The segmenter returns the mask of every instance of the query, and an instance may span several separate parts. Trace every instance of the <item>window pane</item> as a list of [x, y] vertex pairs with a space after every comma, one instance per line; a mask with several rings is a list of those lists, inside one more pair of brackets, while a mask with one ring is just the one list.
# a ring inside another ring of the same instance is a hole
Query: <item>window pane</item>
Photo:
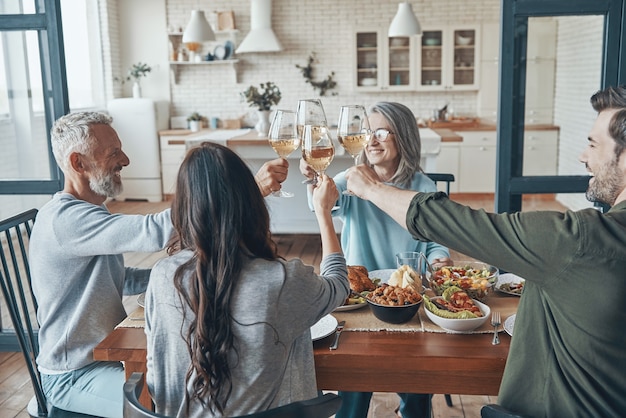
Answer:
[[34, 4], [34, 0], [2, 0], [0, 3], [0, 14], [33, 14], [35, 9]]

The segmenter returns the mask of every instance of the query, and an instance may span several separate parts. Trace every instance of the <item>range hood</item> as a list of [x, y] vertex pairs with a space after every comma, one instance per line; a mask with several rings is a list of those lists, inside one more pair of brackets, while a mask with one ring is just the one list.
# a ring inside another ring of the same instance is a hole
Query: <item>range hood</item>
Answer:
[[235, 51], [237, 53], [266, 52], [274, 52], [282, 50], [282, 46], [273, 31], [271, 25], [272, 0], [251, 0], [251, 30]]

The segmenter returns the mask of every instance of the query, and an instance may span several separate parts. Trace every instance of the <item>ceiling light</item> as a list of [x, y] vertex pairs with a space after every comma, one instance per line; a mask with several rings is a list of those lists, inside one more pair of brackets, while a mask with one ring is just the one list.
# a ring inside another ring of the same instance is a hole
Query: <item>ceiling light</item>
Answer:
[[407, 2], [403, 2], [399, 4], [397, 13], [390, 24], [388, 34], [389, 37], [405, 37], [422, 34], [422, 32], [420, 23], [414, 13], [411, 5]]
[[191, 18], [183, 33], [182, 43], [198, 43], [206, 41], [212, 41], [216, 39], [213, 31], [205, 16], [204, 11], [198, 10], [192, 10], [191, 14]]

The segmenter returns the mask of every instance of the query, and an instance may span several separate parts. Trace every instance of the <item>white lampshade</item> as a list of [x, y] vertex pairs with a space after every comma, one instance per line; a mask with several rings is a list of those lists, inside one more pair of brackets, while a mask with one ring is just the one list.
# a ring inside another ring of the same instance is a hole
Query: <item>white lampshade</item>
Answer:
[[414, 13], [411, 5], [407, 2], [401, 2], [398, 7], [398, 11], [391, 23], [389, 27], [388, 36], [391, 37], [405, 37], [422, 34], [422, 32], [420, 23]]
[[216, 39], [213, 31], [205, 16], [204, 11], [196, 10], [192, 10], [191, 14], [191, 18], [183, 33], [182, 43], [193, 43], [191, 42], [200, 43], [206, 41], [211, 41]]

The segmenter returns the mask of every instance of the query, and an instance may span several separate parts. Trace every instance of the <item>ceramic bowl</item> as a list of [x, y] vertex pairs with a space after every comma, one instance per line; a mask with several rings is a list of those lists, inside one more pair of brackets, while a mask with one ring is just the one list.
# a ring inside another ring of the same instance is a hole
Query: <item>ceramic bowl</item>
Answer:
[[[483, 317], [464, 319], [454, 319], [441, 317], [428, 310], [424, 305], [424, 310], [428, 318], [434, 323], [447, 331], [460, 333], [472, 331], [481, 326], [489, 320], [491, 313], [490, 307], [480, 301], [474, 300], [474, 302], [479, 308], [483, 314]], [[441, 297], [435, 297], [430, 300], [441, 299]]]
[[459, 45], [466, 46], [471, 44], [472, 40], [472, 38], [470, 37], [464, 37], [460, 35], [457, 35], [456, 37], [456, 41], [457, 45]]
[[[498, 268], [482, 262], [474, 261], [456, 261], [453, 266], [446, 266], [436, 269], [428, 279], [430, 287], [437, 296], [441, 296], [446, 289], [453, 286], [457, 286], [463, 290], [473, 299], [483, 300], [491, 293], [493, 286], [497, 281], [499, 274]], [[455, 273], [462, 269], [472, 273], [465, 275]], [[450, 271], [453, 274], [449, 275]]]
[[375, 86], [377, 83], [377, 79], [375, 78], [363, 78], [362, 80], [361, 78], [360, 85], [363, 86]]
[[413, 304], [400, 306], [391, 306], [378, 304], [366, 299], [375, 317], [384, 322], [395, 324], [400, 324], [405, 323], [412, 319], [417, 312], [422, 301]]

